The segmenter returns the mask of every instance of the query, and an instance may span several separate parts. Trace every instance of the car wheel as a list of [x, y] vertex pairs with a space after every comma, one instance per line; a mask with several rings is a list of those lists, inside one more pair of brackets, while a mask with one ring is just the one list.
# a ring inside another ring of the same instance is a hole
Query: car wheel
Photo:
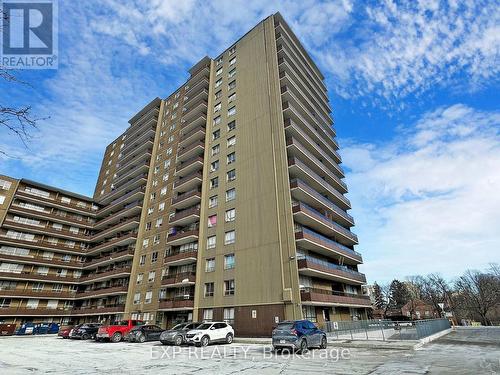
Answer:
[[88, 334], [83, 334], [82, 337], [83, 340], [88, 340], [90, 337], [90, 335]]
[[304, 339], [302, 339], [299, 346], [299, 351], [300, 353], [304, 353], [306, 352], [308, 348], [307, 345], [307, 341]]
[[204, 347], [208, 346], [208, 345], [210, 341], [210, 340], [209, 336], [203, 336], [200, 341], [201, 346]]
[[322, 349], [326, 349], [327, 347], [327, 340], [326, 336], [323, 336], [321, 340], [320, 348]]
[[183, 342], [183, 340], [182, 336], [179, 335], [175, 337], [175, 342], [174, 342], [176, 346], [181, 346]]
[[112, 342], [115, 343], [120, 342], [122, 339], [122, 334], [118, 332], [114, 334], [113, 335], [111, 339]]
[[226, 336], [226, 342], [227, 344], [231, 344], [233, 341], [233, 335], [230, 333], [229, 332]]
[[103, 340], [101, 338], [97, 338], [96, 336], [95, 340], [96, 342], [100, 342]]
[[138, 338], [138, 342], [140, 343], [144, 343], [146, 340], [146, 338], [144, 334], [141, 334]]

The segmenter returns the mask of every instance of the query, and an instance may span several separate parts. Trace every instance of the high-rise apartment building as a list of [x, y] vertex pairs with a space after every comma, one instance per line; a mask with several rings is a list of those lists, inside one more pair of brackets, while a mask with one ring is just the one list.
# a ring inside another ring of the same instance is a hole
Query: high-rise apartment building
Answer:
[[276, 14], [265, 19], [215, 59], [204, 58], [189, 70], [190, 78], [167, 99], [155, 99], [131, 119], [128, 130], [107, 147], [93, 198], [87, 198], [29, 181], [1, 177], [0, 189], [0, 319], [29, 319], [33, 317], [95, 320], [104, 318], [135, 317], [168, 326], [183, 320], [225, 320], [234, 325], [237, 335], [268, 335], [276, 322], [285, 319], [307, 318], [317, 322], [365, 318], [371, 301], [360, 291], [366, 277], [357, 270], [363, 259], [353, 248], [359, 241], [350, 229], [355, 223], [348, 212], [350, 206], [332, 121], [324, 77], [281, 16]]

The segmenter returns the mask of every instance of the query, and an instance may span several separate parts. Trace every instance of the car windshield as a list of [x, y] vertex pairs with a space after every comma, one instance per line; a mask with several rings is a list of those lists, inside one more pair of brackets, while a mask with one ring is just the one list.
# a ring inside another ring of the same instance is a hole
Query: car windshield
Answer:
[[179, 330], [183, 329], [186, 325], [185, 323], [180, 323], [182, 324], [178, 324], [173, 327], [172, 330]]
[[111, 325], [123, 326], [127, 326], [128, 325], [128, 321], [124, 320], [122, 321], [116, 321], [111, 323]]
[[209, 329], [211, 327], [212, 323], [206, 323], [202, 324], [198, 327], [195, 329], [204, 330]]

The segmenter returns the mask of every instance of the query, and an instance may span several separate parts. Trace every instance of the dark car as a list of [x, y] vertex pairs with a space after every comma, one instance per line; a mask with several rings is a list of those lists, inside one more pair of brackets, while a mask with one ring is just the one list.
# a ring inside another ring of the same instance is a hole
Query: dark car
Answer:
[[75, 327], [71, 326], [62, 326], [58, 333], [58, 336], [64, 338], [62, 339], [67, 339], [71, 336], [70, 335], [71, 330]]
[[179, 324], [168, 330], [163, 331], [160, 336], [160, 342], [164, 345], [176, 345], [178, 346], [186, 343], [186, 333], [190, 330], [196, 329], [196, 328], [203, 323], [193, 322], [189, 323], [185, 322]]
[[131, 329], [125, 336], [125, 340], [131, 342], [137, 342], [142, 343], [146, 341], [154, 341], [159, 340], [161, 332], [165, 330], [160, 327], [156, 325], [150, 325], [146, 324], [146, 325], [137, 326]]
[[101, 324], [97, 323], [85, 323], [77, 326], [71, 331], [70, 336], [71, 339], [81, 339], [83, 340], [94, 339], [97, 332]]
[[274, 350], [286, 348], [303, 352], [312, 347], [318, 347], [324, 349], [327, 347], [327, 340], [326, 333], [319, 329], [310, 320], [300, 320], [296, 321], [284, 321], [278, 324], [278, 326], [272, 331], [272, 343]]

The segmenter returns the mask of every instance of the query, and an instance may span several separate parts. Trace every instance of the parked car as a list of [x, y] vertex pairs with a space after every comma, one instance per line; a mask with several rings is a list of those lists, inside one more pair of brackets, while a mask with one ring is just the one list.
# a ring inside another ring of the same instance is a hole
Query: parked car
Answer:
[[58, 333], [58, 336], [64, 338], [62, 339], [67, 339], [70, 337], [70, 333], [74, 326], [62, 326]]
[[35, 324], [31, 322], [30, 322], [22, 324], [15, 332], [15, 335], [32, 335], [35, 327]]
[[186, 339], [189, 344], [193, 344], [197, 346], [206, 346], [211, 343], [220, 342], [230, 344], [233, 342], [234, 335], [234, 331], [232, 327], [228, 324], [224, 322], [207, 322], [203, 323], [195, 329], [191, 330], [186, 333]]
[[84, 339], [82, 340], [94, 339], [96, 335], [101, 324], [97, 323], [85, 323], [80, 325], [79, 325], [72, 330], [69, 336], [72, 339]]
[[16, 329], [16, 324], [0, 324], [0, 336], [8, 336], [13, 335]]
[[318, 347], [324, 349], [327, 347], [327, 340], [326, 333], [319, 329], [310, 320], [300, 320], [296, 321], [284, 321], [278, 324], [278, 326], [272, 331], [272, 345], [275, 350], [284, 348], [288, 348], [294, 350], [305, 351], [309, 348], [314, 347]]
[[123, 338], [133, 327], [138, 326], [145, 324], [142, 320], [121, 320], [121, 321], [113, 322], [109, 325], [99, 327], [97, 333], [95, 337], [96, 341], [110, 340], [112, 342], [120, 342]]
[[145, 325], [137, 326], [131, 329], [125, 336], [125, 340], [131, 342], [137, 342], [142, 343], [146, 341], [156, 341], [160, 339], [160, 334], [164, 331], [160, 326], [147, 324]]
[[47, 323], [43, 322], [45, 323], [37, 323], [34, 328], [33, 330], [33, 334], [57, 334], [60, 328], [58, 323]]
[[186, 338], [186, 333], [191, 330], [195, 329], [203, 323], [195, 322], [190, 323], [184, 322], [186, 323], [181, 323], [176, 325], [172, 328], [168, 330], [163, 331], [160, 336], [160, 342], [164, 345], [174, 344], [178, 346], [187, 343]]

